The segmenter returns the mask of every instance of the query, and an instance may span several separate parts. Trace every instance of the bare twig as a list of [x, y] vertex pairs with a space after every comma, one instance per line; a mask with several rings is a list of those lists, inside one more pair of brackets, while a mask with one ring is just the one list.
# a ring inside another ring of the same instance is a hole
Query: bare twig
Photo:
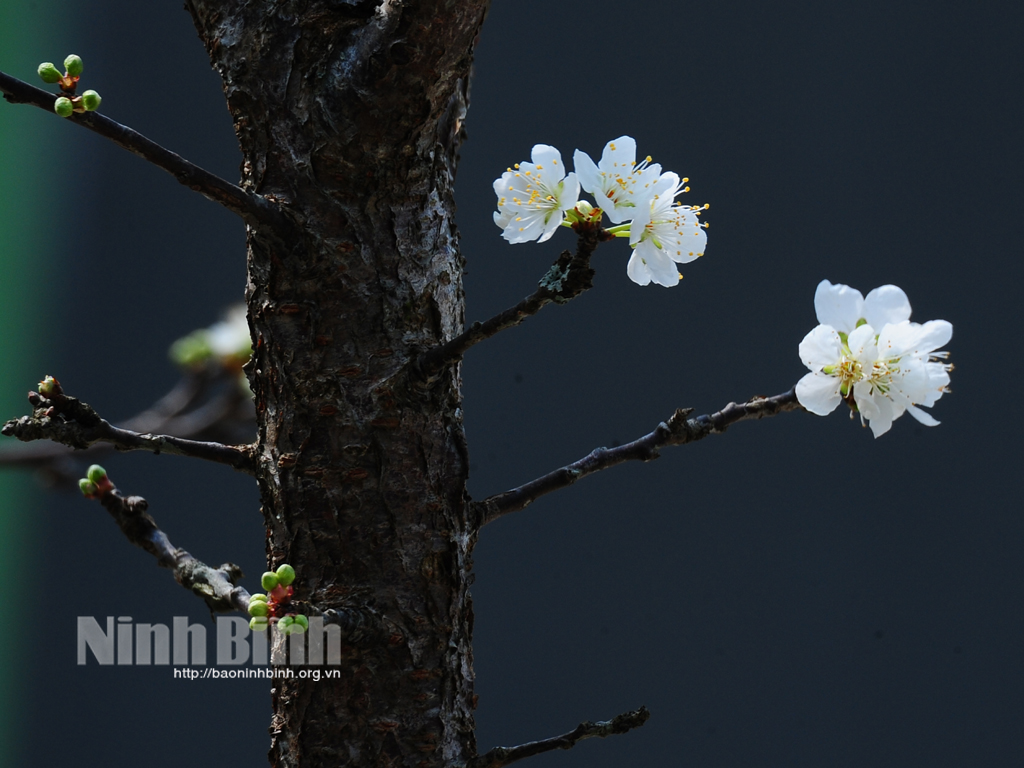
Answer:
[[536, 291], [515, 305], [483, 322], [476, 321], [465, 332], [445, 343], [427, 351], [419, 357], [418, 366], [422, 374], [428, 378], [438, 373], [447, 365], [460, 359], [468, 349], [505, 329], [518, 325], [550, 303], [565, 303], [592, 287], [594, 271], [590, 266], [590, 259], [599, 242], [614, 238], [611, 234], [597, 226], [579, 226], [576, 230], [579, 237], [576, 253], [564, 252], [541, 280]]
[[539, 497], [568, 486], [591, 474], [628, 461], [649, 461], [659, 457], [659, 448], [693, 442], [710, 435], [724, 432], [731, 424], [752, 419], [758, 419], [801, 408], [796, 398], [795, 391], [793, 389], [772, 397], [755, 397], [742, 404], [731, 403], [713, 414], [690, 417], [693, 409], [678, 409], [667, 422], [663, 422], [652, 432], [636, 440], [614, 448], [598, 448], [579, 460], [523, 485], [473, 504], [473, 510], [481, 526], [503, 515], [523, 509]]
[[226, 563], [214, 568], [203, 563], [184, 550], [174, 547], [147, 512], [148, 504], [144, 498], [137, 496], [124, 497], [112, 484], [98, 499], [110, 514], [129, 541], [156, 557], [159, 565], [172, 569], [176, 581], [204, 600], [212, 612], [247, 611], [250, 595], [244, 588], [235, 585], [243, 575], [241, 569], [232, 563]]
[[[218, 372], [189, 372], [170, 392], [144, 411], [118, 424], [123, 429], [141, 433], [160, 433], [191, 440], [239, 443], [249, 440], [254, 432], [254, 411], [250, 398], [245, 397], [237, 385], [236, 376], [233, 372], [222, 369]], [[95, 443], [85, 450], [47, 441], [38, 441], [31, 443], [17, 443], [0, 446], [0, 468], [35, 469], [46, 484], [77, 492], [77, 483], [86, 465], [117, 449], [111, 443]], [[220, 388], [207, 402], [195, 407], [212, 388]]]
[[589, 738], [622, 734], [641, 726], [649, 719], [650, 714], [645, 706], [639, 709], [621, 714], [611, 720], [594, 723], [590, 722], [583, 722], [572, 731], [563, 735], [510, 748], [504, 747], [497, 747], [468, 761], [465, 768], [501, 768], [519, 760], [557, 749], [570, 749], [580, 741]]
[[249, 474], [254, 474], [253, 459], [249, 445], [232, 446], [214, 442], [199, 441], [165, 435], [141, 433], [115, 427], [101, 417], [88, 405], [61, 392], [51, 394], [49, 399], [31, 391], [28, 398], [34, 407], [33, 414], [6, 422], [0, 430], [3, 435], [12, 436], [26, 442], [43, 439], [51, 440], [76, 449], [85, 449], [97, 443], [110, 443], [115, 449], [125, 451], [140, 450], [199, 458], [224, 464]]
[[[273, 223], [281, 218], [281, 212], [275, 205], [263, 197], [249, 192], [186, 160], [128, 127], [95, 112], [74, 113], [67, 120], [95, 132], [171, 174], [182, 184], [229, 209], [251, 224], [261, 221]], [[6, 100], [13, 104], [30, 104], [53, 114], [53, 106], [57, 96], [0, 71], [0, 88]]]

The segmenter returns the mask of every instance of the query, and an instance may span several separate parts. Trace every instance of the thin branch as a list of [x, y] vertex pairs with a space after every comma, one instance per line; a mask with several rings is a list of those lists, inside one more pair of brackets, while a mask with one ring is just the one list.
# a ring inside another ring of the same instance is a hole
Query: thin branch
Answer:
[[[254, 411], [251, 400], [242, 394], [233, 374], [229, 374], [230, 381], [224, 381], [225, 377], [190, 373], [159, 401], [142, 412], [118, 424], [121, 428], [140, 433], [161, 433], [191, 440], [239, 443], [247, 441], [254, 432]], [[37, 470], [45, 484], [77, 492], [77, 483], [85, 466], [116, 450], [110, 443], [96, 443], [84, 450], [48, 441], [0, 445], [0, 469], [6, 467]], [[214, 386], [221, 383], [220, 391], [200, 407], [188, 410]]]
[[[126, 126], [95, 112], [73, 113], [67, 120], [97, 133], [173, 175], [179, 182], [239, 215], [248, 223], [253, 224], [259, 221], [272, 222], [280, 220], [281, 212], [276, 206], [261, 196], [252, 194], [204, 169], [199, 167]], [[53, 114], [53, 106], [57, 96], [0, 71], [0, 88], [6, 100], [13, 104], [30, 104]]]
[[110, 443], [115, 449], [125, 451], [140, 450], [199, 458], [227, 465], [249, 474], [254, 474], [253, 457], [249, 446], [232, 446], [214, 442], [207, 442], [149, 433], [144, 434], [115, 427], [100, 417], [91, 406], [64, 394], [56, 383], [56, 390], [46, 397], [34, 392], [29, 392], [29, 401], [34, 407], [33, 414], [6, 422], [0, 430], [0, 434], [15, 437], [25, 442], [47, 439], [78, 449], [85, 449], [97, 443]]
[[176, 581], [204, 600], [212, 612], [247, 611], [250, 595], [246, 589], [235, 585], [243, 575], [241, 569], [232, 563], [226, 563], [214, 568], [198, 560], [184, 550], [174, 547], [147, 512], [148, 504], [144, 498], [137, 496], [125, 497], [108, 481], [99, 499], [104, 508], [108, 511], [129, 541], [156, 557], [159, 565], [172, 569]]
[[621, 714], [611, 720], [594, 723], [590, 722], [583, 722], [572, 731], [563, 735], [510, 748], [504, 747], [497, 747], [468, 761], [465, 768], [501, 768], [519, 760], [557, 749], [570, 749], [580, 741], [589, 738], [622, 734], [641, 726], [649, 719], [650, 714], [645, 706], [639, 709]]
[[742, 404], [732, 402], [719, 411], [690, 418], [693, 409], [678, 409], [667, 422], [663, 422], [652, 432], [636, 440], [614, 448], [598, 448], [579, 460], [523, 485], [473, 504], [473, 511], [481, 526], [503, 515], [523, 509], [541, 496], [566, 487], [591, 474], [628, 461], [650, 461], [659, 457], [659, 448], [693, 442], [712, 434], [722, 433], [731, 425], [741, 421], [758, 419], [801, 408], [794, 389], [772, 397], [755, 397]]
[[515, 305], [483, 322], [474, 322], [470, 328], [455, 338], [424, 353], [418, 359], [419, 371], [427, 378], [434, 376], [447, 365], [460, 359], [468, 349], [506, 329], [518, 325], [550, 303], [564, 304], [592, 287], [594, 271], [590, 266], [590, 259], [599, 242], [614, 238], [607, 231], [598, 227], [587, 227], [579, 226], [576, 230], [579, 237], [575, 255], [565, 250], [540, 281], [537, 290]]

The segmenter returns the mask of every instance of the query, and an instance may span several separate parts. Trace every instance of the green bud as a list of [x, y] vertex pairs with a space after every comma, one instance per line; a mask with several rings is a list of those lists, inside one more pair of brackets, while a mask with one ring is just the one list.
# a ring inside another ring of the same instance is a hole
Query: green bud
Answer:
[[54, 111], [60, 116], [65, 118], [70, 117], [73, 113], [74, 108], [70, 99], [64, 96], [57, 98], [54, 104]]
[[293, 634], [294, 620], [291, 616], [286, 616], [278, 620], [277, 627], [280, 632], [286, 635]]
[[257, 601], [265, 603], [268, 601], [267, 595], [258, 593], [250, 596], [250, 602]]
[[62, 73], [58, 70], [52, 62], [45, 62], [40, 64], [37, 70], [40, 77], [45, 83], [54, 84], [60, 81], [62, 77]]
[[294, 582], [296, 575], [294, 568], [288, 564], [283, 564], [277, 568], [276, 574], [279, 584], [286, 587], [290, 585]]
[[308, 620], [306, 616], [301, 614], [299, 614], [294, 617], [294, 623], [301, 626], [304, 631], [308, 630]]
[[76, 77], [80, 76], [83, 70], [83, 63], [81, 58], [77, 55], [71, 54], [63, 62], [69, 76]]
[[263, 617], [253, 617], [250, 621], [249, 626], [252, 631], [266, 631], [269, 625], [267, 618]]
[[250, 600], [248, 611], [251, 616], [256, 617], [266, 617], [269, 613], [269, 607], [266, 602], [255, 600]]
[[88, 498], [94, 496], [98, 491], [96, 485], [86, 478], [79, 479], [79, 487], [84, 496]]
[[276, 573], [272, 572], [265, 572], [261, 578], [261, 586], [269, 592], [275, 588], [279, 584], [279, 579]]
[[107, 479], [107, 474], [104, 468], [99, 465], [94, 464], [88, 468], [87, 473], [88, 480], [93, 483], [98, 485]]
[[93, 111], [97, 110], [102, 100], [99, 94], [93, 90], [87, 90], [81, 95], [82, 105], [85, 111]]

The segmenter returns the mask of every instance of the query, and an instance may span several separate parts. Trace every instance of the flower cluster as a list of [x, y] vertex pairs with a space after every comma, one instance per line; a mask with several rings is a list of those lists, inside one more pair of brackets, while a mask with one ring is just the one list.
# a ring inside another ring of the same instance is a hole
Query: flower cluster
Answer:
[[[618, 237], [629, 237], [633, 252], [627, 267], [628, 276], [637, 284], [675, 286], [681, 277], [675, 264], [689, 262], [703, 255], [706, 243], [706, 225], [699, 222], [698, 215], [709, 206], [689, 206], [676, 202], [676, 196], [688, 191], [687, 180], [672, 172], [662, 173], [661, 166], [647, 158], [638, 163], [636, 159], [636, 141], [628, 136], [623, 136], [606, 144], [599, 163], [595, 163], [586, 153], [576, 149], [573, 159], [576, 171], [567, 173], [560, 152], [553, 147], [540, 144], [533, 147], [530, 161], [517, 164], [495, 180], [493, 187], [498, 199], [494, 220], [510, 243], [545, 242], [559, 226], [573, 227], [582, 223], [597, 225], [605, 213], [614, 225], [608, 232]], [[579, 199], [581, 188], [594, 196], [598, 209]]]
[[266, 631], [271, 624], [276, 624], [278, 631], [287, 634], [301, 634], [308, 630], [308, 620], [305, 615], [289, 612], [291, 598], [295, 591], [291, 585], [297, 576], [294, 568], [288, 564], [283, 564], [275, 571], [265, 572], [261, 579], [261, 584], [268, 594], [254, 594], [250, 596], [248, 611], [251, 616], [250, 628], [255, 631]]
[[952, 337], [952, 325], [943, 319], [920, 324], [910, 322], [911, 308], [906, 294], [896, 286], [886, 285], [872, 290], [865, 299], [860, 292], [845, 285], [834, 285], [825, 279], [817, 287], [814, 303], [819, 326], [806, 335], [799, 347], [800, 358], [810, 371], [796, 385], [797, 399], [808, 411], [820, 415], [829, 415], [843, 400], [868, 423], [876, 438], [888, 431], [896, 418], [907, 412], [924, 425], [934, 426], [940, 423], [919, 406], [931, 407], [948, 390], [950, 365], [945, 363], [948, 353], [940, 350]]

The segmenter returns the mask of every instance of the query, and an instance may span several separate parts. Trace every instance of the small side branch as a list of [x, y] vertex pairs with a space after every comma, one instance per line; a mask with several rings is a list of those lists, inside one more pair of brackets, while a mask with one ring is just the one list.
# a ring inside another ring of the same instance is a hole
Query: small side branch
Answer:
[[109, 483], [98, 499], [131, 543], [155, 556], [159, 565], [171, 569], [177, 582], [204, 600], [212, 612], [247, 611], [250, 595], [245, 589], [235, 585], [243, 574], [239, 567], [231, 563], [225, 563], [216, 568], [209, 566], [195, 558], [184, 550], [174, 547], [147, 512], [148, 504], [144, 498], [137, 496], [125, 497]]
[[34, 407], [33, 414], [6, 422], [0, 430], [0, 434], [14, 437], [25, 442], [46, 439], [77, 449], [85, 449], [97, 443], [110, 443], [115, 449], [125, 451], [140, 450], [199, 458], [227, 465], [248, 474], [254, 474], [254, 464], [250, 446], [234, 446], [156, 434], [144, 434], [115, 427], [99, 416], [91, 406], [75, 398], [65, 395], [56, 383], [55, 390], [48, 393], [48, 398], [33, 391], [29, 393], [29, 401]]
[[465, 768], [501, 768], [519, 760], [557, 749], [570, 749], [580, 741], [588, 738], [599, 737], [603, 738], [611, 735], [622, 734], [641, 726], [649, 719], [650, 714], [645, 706], [639, 709], [621, 714], [609, 721], [594, 722], [583, 722], [572, 731], [563, 735], [510, 748], [504, 747], [497, 747], [468, 761]]
[[659, 448], [693, 442], [712, 434], [722, 433], [731, 425], [741, 421], [758, 419], [801, 408], [793, 390], [771, 397], [755, 397], [744, 403], [731, 403], [715, 413], [690, 418], [693, 409], [678, 409], [667, 422], [663, 422], [652, 432], [636, 440], [614, 448], [599, 448], [577, 461], [521, 486], [473, 504], [473, 511], [481, 526], [503, 515], [523, 509], [541, 496], [566, 487], [591, 474], [628, 461], [650, 461], [659, 457]]
[[590, 260], [599, 242], [613, 238], [607, 231], [595, 226], [588, 227], [580, 226], [576, 230], [579, 238], [576, 253], [564, 252], [540, 281], [537, 290], [515, 305], [483, 322], [475, 321], [469, 329], [449, 341], [422, 354], [418, 361], [419, 370], [427, 378], [434, 376], [446, 366], [460, 359], [469, 348], [495, 335], [501, 331], [519, 324], [551, 303], [564, 304], [592, 287], [594, 272], [590, 265]]
[[[75, 113], [66, 120], [86, 128], [109, 139], [119, 146], [141, 157], [174, 176], [179, 182], [239, 215], [249, 223], [277, 220], [281, 215], [279, 209], [263, 197], [247, 192], [241, 188], [190, 162], [126, 126], [95, 112]], [[6, 100], [13, 104], [30, 104], [53, 114], [53, 107], [57, 96], [0, 71], [0, 88]]]

